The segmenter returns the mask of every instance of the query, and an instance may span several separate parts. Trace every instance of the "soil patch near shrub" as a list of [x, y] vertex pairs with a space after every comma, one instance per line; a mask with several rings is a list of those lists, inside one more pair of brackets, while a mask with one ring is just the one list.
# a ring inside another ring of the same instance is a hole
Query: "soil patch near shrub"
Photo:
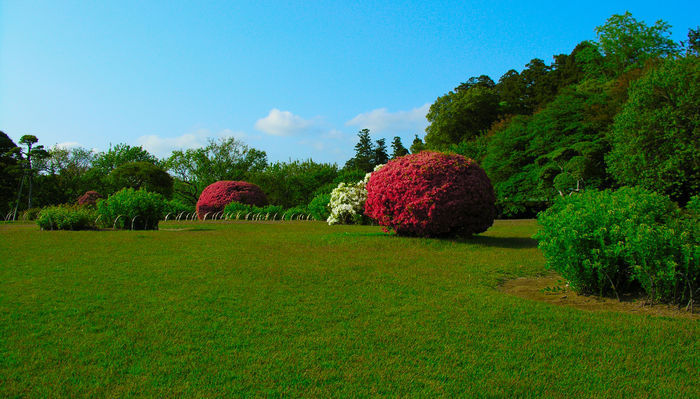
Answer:
[[680, 308], [676, 305], [660, 304], [650, 304], [646, 298], [640, 297], [624, 297], [619, 301], [615, 298], [581, 295], [577, 294], [566, 285], [566, 281], [558, 275], [549, 275], [538, 277], [522, 277], [504, 282], [499, 288], [503, 292], [522, 298], [545, 302], [561, 306], [568, 306], [587, 311], [607, 311], [633, 313], [661, 316], [700, 319], [700, 305], [695, 304], [692, 314], [685, 306]]

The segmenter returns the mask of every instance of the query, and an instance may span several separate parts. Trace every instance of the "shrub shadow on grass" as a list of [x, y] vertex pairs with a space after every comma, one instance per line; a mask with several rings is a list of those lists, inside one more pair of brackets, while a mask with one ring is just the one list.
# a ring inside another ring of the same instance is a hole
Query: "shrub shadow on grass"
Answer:
[[481, 245], [487, 247], [493, 247], [515, 249], [528, 249], [537, 248], [537, 242], [535, 239], [523, 237], [500, 237], [482, 236], [479, 235], [471, 237], [465, 237], [448, 239], [448, 240], [461, 243]]

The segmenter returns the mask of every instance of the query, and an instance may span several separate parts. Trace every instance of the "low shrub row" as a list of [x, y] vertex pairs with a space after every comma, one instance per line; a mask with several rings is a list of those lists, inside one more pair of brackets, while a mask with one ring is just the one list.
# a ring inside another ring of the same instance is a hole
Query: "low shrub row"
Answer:
[[227, 204], [224, 209], [223, 214], [235, 219], [241, 219], [251, 215], [265, 215], [266, 219], [283, 220], [290, 220], [301, 215], [307, 215], [310, 213], [306, 207], [296, 207], [285, 209], [281, 206], [277, 205], [269, 205], [262, 207], [235, 202]]
[[548, 267], [560, 273], [576, 291], [586, 294], [611, 295], [619, 296], [641, 290], [653, 300], [682, 303], [697, 300], [700, 283], [700, 230], [696, 203], [690, 203], [683, 212], [668, 197], [636, 188], [623, 188], [616, 191], [591, 191], [562, 198], [554, 203], [552, 207], [537, 216], [542, 229], [535, 235], [546, 258]]
[[83, 230], [97, 228], [96, 224], [97, 214], [95, 210], [87, 207], [68, 205], [61, 205], [57, 206], [52, 206], [42, 209], [36, 221], [42, 230]]

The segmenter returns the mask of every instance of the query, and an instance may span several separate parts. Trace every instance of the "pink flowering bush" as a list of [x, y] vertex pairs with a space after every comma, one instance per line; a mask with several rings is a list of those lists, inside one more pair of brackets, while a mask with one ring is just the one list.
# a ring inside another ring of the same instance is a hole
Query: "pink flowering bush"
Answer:
[[90, 190], [92, 191], [88, 191], [77, 199], [77, 204], [81, 206], [88, 206], [95, 207], [98, 199], [104, 198], [102, 196], [102, 195], [95, 191]]
[[206, 214], [218, 212], [224, 210], [225, 206], [232, 202], [236, 202], [261, 207], [267, 205], [268, 201], [266, 196], [258, 186], [244, 181], [218, 181], [206, 187], [201, 194], [197, 203], [196, 208], [199, 219], [203, 219]]
[[365, 203], [365, 214], [374, 219], [387, 231], [392, 228], [398, 235], [425, 236], [430, 237], [460, 235], [467, 236], [486, 231], [493, 223], [495, 216], [495, 196], [492, 184], [483, 169], [472, 160], [459, 155], [424, 151], [419, 153], [396, 158], [372, 174], [367, 185], [367, 199]]

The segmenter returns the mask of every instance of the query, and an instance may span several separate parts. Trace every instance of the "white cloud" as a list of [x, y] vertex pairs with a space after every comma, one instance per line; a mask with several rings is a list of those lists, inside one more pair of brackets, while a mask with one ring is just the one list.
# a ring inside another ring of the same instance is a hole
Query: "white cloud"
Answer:
[[255, 124], [255, 128], [260, 131], [271, 135], [280, 136], [292, 135], [301, 131], [316, 128], [319, 123], [319, 118], [315, 118], [308, 120], [294, 114], [288, 111], [280, 111], [279, 109], [273, 108], [266, 117], [259, 119]]
[[219, 137], [231, 137], [242, 138], [246, 135], [241, 132], [235, 132], [229, 129], [225, 129], [213, 135], [208, 129], [200, 129], [192, 133], [188, 133], [175, 137], [161, 137], [157, 135], [148, 135], [142, 136], [137, 139], [138, 144], [151, 153], [159, 157], [168, 157], [173, 150], [183, 150], [204, 147], [207, 143], [207, 139], [212, 136]]
[[68, 150], [76, 147], [80, 147], [80, 143], [76, 142], [61, 142], [63, 143], [58, 143], [54, 145], [54, 147]]
[[381, 108], [373, 110], [369, 112], [359, 114], [345, 124], [347, 126], [356, 126], [360, 128], [368, 128], [372, 133], [390, 132], [394, 133], [399, 132], [421, 132], [427, 127], [428, 123], [425, 117], [429, 110], [431, 104], [427, 103], [422, 106], [406, 111], [389, 112], [387, 108]]

